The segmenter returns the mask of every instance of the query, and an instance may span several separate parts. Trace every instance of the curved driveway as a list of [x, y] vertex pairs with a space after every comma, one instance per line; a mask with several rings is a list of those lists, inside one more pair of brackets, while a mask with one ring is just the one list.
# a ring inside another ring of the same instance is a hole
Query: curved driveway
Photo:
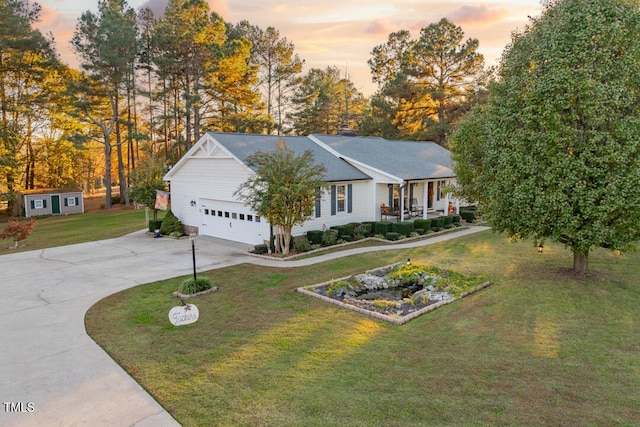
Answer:
[[[0, 287], [2, 308], [0, 317], [0, 426], [178, 426], [177, 422], [86, 334], [84, 320], [85, 312], [99, 300], [114, 293], [137, 285], [188, 274], [192, 271], [190, 240], [155, 239], [142, 230], [119, 238], [0, 256]], [[359, 248], [297, 261], [277, 262], [246, 256], [247, 245], [199, 236], [197, 246], [198, 270], [204, 271], [246, 262], [283, 267], [293, 267], [320, 262], [357, 253], [390, 249], [386, 247]], [[421, 246], [488, 229], [475, 226], [470, 228], [420, 241], [394, 246], [393, 249]]]

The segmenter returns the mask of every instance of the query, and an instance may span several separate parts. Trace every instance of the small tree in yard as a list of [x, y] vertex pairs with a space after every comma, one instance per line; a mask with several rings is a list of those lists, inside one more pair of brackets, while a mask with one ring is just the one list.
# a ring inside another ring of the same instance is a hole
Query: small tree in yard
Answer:
[[153, 218], [157, 220], [157, 209], [155, 209], [156, 194], [158, 190], [162, 191], [166, 191], [167, 185], [163, 178], [166, 171], [164, 163], [161, 159], [155, 157], [151, 157], [144, 162], [139, 164], [132, 172], [131, 177], [133, 186], [131, 192], [132, 197], [136, 202], [151, 208], [153, 208]]
[[574, 254], [573, 271], [581, 274], [588, 273], [588, 257], [591, 250], [600, 247], [629, 251], [640, 238], [640, 89], [640, 11], [637, 0], [554, 0], [546, 3], [545, 10], [520, 34], [516, 34], [502, 57], [499, 80], [490, 89], [488, 104], [472, 112], [455, 134], [452, 149], [462, 196], [481, 203], [484, 218], [488, 219], [494, 229], [517, 239], [532, 237], [537, 243], [547, 239], [565, 244]]
[[298, 156], [281, 140], [274, 151], [258, 152], [246, 158], [244, 162], [256, 172], [233, 193], [252, 208], [255, 212], [268, 220], [274, 226], [276, 252], [285, 255], [289, 252], [291, 233], [294, 226], [303, 224], [313, 213], [318, 189], [325, 186], [323, 175], [326, 169], [321, 165], [315, 165], [312, 152], [308, 150]]
[[0, 236], [0, 238], [5, 239], [10, 238], [14, 240], [14, 247], [17, 248], [20, 241], [26, 239], [31, 233], [33, 228], [36, 224], [35, 220], [31, 219], [30, 221], [26, 222], [9, 220], [7, 226]]

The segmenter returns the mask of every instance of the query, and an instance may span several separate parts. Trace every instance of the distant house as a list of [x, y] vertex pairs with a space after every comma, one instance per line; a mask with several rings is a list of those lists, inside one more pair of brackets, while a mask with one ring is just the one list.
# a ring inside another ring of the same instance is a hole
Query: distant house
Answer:
[[26, 217], [45, 215], [58, 215], [77, 214], [84, 213], [83, 191], [71, 188], [64, 188], [62, 189], [46, 189], [24, 190], [19, 192], [14, 209], [14, 215], [21, 215], [23, 212]]
[[412, 217], [425, 217], [446, 211], [450, 200], [445, 191], [445, 186], [455, 181], [450, 154], [447, 150], [432, 142], [391, 141], [375, 137], [311, 135], [307, 137], [224, 133], [208, 132], [179, 160], [163, 179], [170, 182], [172, 210], [189, 231], [239, 242], [258, 244], [269, 240], [271, 233], [269, 224], [233, 195], [236, 189], [256, 172], [245, 164], [246, 157], [258, 151], [273, 151], [279, 140], [283, 140], [288, 148], [299, 154], [311, 149], [316, 163], [323, 164], [326, 170], [324, 177], [328, 189], [318, 196], [313, 216], [301, 226], [293, 228], [293, 236], [301, 235], [310, 230], [318, 230], [352, 222], [377, 221], [384, 219], [403, 220]]

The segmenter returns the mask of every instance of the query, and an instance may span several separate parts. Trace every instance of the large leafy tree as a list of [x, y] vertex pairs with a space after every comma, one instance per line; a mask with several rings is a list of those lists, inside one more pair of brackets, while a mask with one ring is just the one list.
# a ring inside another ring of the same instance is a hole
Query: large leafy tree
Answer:
[[257, 213], [267, 219], [274, 228], [276, 252], [286, 255], [289, 251], [291, 233], [294, 226], [303, 224], [313, 213], [318, 189], [325, 186], [323, 175], [325, 171], [325, 167], [314, 163], [313, 153], [308, 150], [298, 155], [283, 142], [279, 141], [274, 151], [259, 151], [245, 159], [245, 163], [256, 172], [236, 190], [235, 194]]
[[54, 49], [53, 40], [32, 27], [39, 19], [41, 8], [37, 3], [30, 5], [26, 2], [15, 0], [2, 0], [0, 4], [0, 192], [7, 191], [11, 192], [20, 188], [32, 188], [37, 184], [36, 171], [42, 169], [38, 152], [42, 145], [42, 135], [50, 124], [46, 118], [60, 107], [52, 107], [60, 81], [60, 65]]
[[560, 0], [548, 3], [540, 17], [536, 19], [521, 33], [515, 35], [504, 53], [499, 73], [500, 81], [491, 87], [488, 105], [474, 111], [455, 135], [452, 149], [462, 193], [470, 199], [480, 201], [485, 215], [495, 229], [517, 239], [532, 237], [538, 242], [547, 239], [568, 245], [574, 255], [573, 270], [577, 273], [588, 273], [588, 255], [596, 246], [627, 251], [640, 237], [640, 77], [640, 11], [637, 0]]
[[464, 31], [445, 19], [421, 29], [419, 39], [412, 40], [408, 31], [401, 31], [390, 34], [385, 44], [374, 47], [369, 64], [374, 82], [380, 86], [373, 98], [371, 112], [364, 126], [367, 132], [393, 138], [402, 138], [418, 140], [433, 140], [446, 147], [453, 126], [467, 110], [474, 94], [478, 89], [484, 65], [484, 58], [478, 51], [479, 43], [477, 39], [464, 39]]

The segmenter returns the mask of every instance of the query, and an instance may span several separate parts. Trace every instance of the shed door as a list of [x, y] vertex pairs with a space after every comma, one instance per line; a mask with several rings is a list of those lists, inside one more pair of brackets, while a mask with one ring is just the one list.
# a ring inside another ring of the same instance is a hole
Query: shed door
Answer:
[[60, 206], [60, 196], [58, 195], [52, 195], [51, 198], [51, 204], [52, 214], [59, 214], [61, 213]]

